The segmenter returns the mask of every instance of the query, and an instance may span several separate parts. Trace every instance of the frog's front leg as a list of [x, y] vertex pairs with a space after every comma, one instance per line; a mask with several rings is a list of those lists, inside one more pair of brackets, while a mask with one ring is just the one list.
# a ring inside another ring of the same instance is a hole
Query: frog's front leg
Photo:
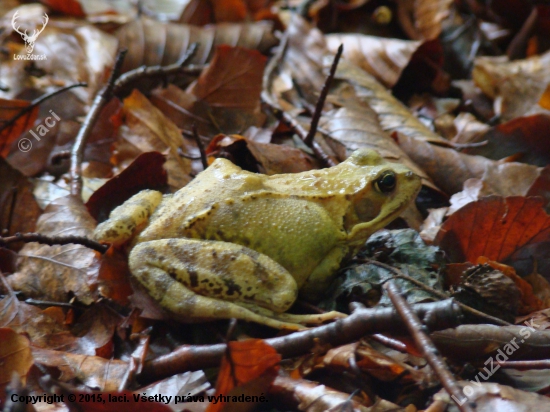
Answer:
[[282, 266], [267, 256], [242, 246], [227, 242], [198, 240], [181, 238], [148, 241], [136, 245], [129, 256], [129, 264], [131, 272], [157, 302], [180, 320], [189, 322], [198, 320], [235, 318], [264, 324], [272, 327], [296, 330], [304, 328], [303, 324], [317, 323], [343, 316], [338, 313], [332, 313], [317, 315], [295, 315], [282, 313], [294, 303], [298, 293], [296, 281]]
[[161, 202], [163, 198], [162, 193], [154, 190], [143, 190], [130, 198], [121, 205], [112, 210], [108, 219], [97, 226], [93, 235], [95, 240], [106, 243], [110, 243], [116, 246], [120, 245], [132, 238], [136, 232], [146, 225], [150, 217]]

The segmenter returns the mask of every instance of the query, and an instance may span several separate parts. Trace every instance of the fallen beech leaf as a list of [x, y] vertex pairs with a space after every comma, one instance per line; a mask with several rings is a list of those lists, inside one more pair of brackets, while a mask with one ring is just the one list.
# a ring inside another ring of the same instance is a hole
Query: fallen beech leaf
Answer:
[[544, 211], [542, 207], [543, 201], [539, 198], [489, 196], [467, 205], [453, 214], [448, 220], [443, 223], [435, 241], [448, 255], [452, 262], [476, 261], [480, 256], [484, 256], [492, 260], [508, 264], [514, 267], [522, 276], [532, 272], [525, 273], [527, 256], [519, 255], [513, 255], [528, 249], [531, 254], [530, 259], [537, 259], [539, 271], [543, 276], [550, 276], [547, 248], [550, 241], [550, 217]]
[[262, 88], [262, 76], [265, 65], [266, 58], [257, 51], [249, 50], [239, 47], [222, 46], [218, 46], [210, 64], [207, 69], [203, 71], [197, 82], [188, 91], [211, 106], [216, 107], [222, 107], [256, 111], [260, 109], [260, 95]]
[[62, 382], [68, 382], [76, 378], [90, 389], [98, 389], [103, 392], [106, 391], [115, 391], [126, 386], [133, 367], [131, 363], [114, 359], [104, 359], [100, 357], [76, 354], [33, 347], [32, 352], [35, 362], [50, 367], [57, 368], [61, 374], [58, 379]]
[[259, 143], [245, 138], [239, 135], [219, 135], [214, 137], [206, 150], [207, 155], [213, 152], [219, 153], [217, 155], [228, 159], [245, 170], [270, 175], [285, 173], [296, 173], [320, 167], [314, 159], [300, 150], [289, 146], [264, 143]]
[[[94, 301], [96, 295], [94, 291], [97, 280], [98, 264], [96, 252], [81, 245], [72, 244], [51, 246], [34, 243], [28, 243], [21, 249], [18, 261], [18, 271], [6, 279], [15, 290], [19, 290], [31, 297], [45, 298], [60, 302], [68, 302], [70, 294], [74, 294], [82, 303], [89, 304]], [[95, 227], [95, 223], [80, 200], [71, 196], [53, 200], [38, 220], [36, 227], [36, 232], [49, 236], [72, 235], [89, 237]]]
[[472, 178], [483, 178], [490, 188], [497, 193], [502, 191], [505, 196], [511, 192], [516, 195], [526, 193], [542, 170], [534, 166], [518, 163], [502, 163], [480, 156], [476, 156], [460, 153], [452, 149], [429, 144], [398, 133], [397, 137], [399, 145], [412, 160], [424, 170], [437, 186], [450, 195], [460, 192], [465, 181]]
[[[253, 395], [260, 396], [261, 392], [265, 393], [267, 389], [273, 381], [278, 373], [281, 356], [275, 350], [275, 349], [260, 339], [250, 339], [243, 341], [232, 341], [228, 343], [228, 350], [222, 361], [216, 387], [216, 396], [222, 395], [226, 396], [240, 387], [260, 382], [260, 387], [247, 387], [254, 390]], [[221, 400], [216, 403], [211, 403], [208, 407], [207, 412], [214, 412], [221, 411], [225, 403]], [[229, 355], [230, 360], [226, 359]]]
[[106, 253], [102, 257], [100, 266], [98, 279], [100, 287], [99, 291], [102, 296], [109, 298], [122, 305], [126, 306], [129, 302], [129, 296], [132, 295], [133, 291], [130, 281], [130, 272], [128, 266], [127, 255], [114, 247], [110, 247]]
[[163, 167], [165, 160], [165, 156], [157, 152], [148, 152], [142, 154], [138, 157], [125, 169], [119, 174], [111, 179], [97, 190], [96, 190], [85, 205], [90, 213], [99, 223], [107, 219], [109, 214], [113, 209], [121, 204], [135, 194], [145, 189], [149, 189], [162, 191], [166, 188], [167, 182], [167, 175]]
[[[33, 127], [38, 115], [39, 107], [37, 105], [18, 119], [10, 126], [1, 131], [0, 132], [0, 157], [6, 157], [9, 153], [11, 148], [11, 144], [25, 132]], [[0, 127], [4, 126], [7, 122], [18, 114], [24, 109], [30, 105], [30, 101], [20, 100], [12, 100], [0, 99]]]
[[478, 147], [469, 147], [464, 150], [465, 153], [484, 156], [488, 158], [497, 160], [519, 154], [522, 162], [539, 166], [545, 166], [550, 163], [550, 145], [546, 137], [550, 126], [550, 115], [546, 114], [540, 114], [536, 115], [516, 118], [508, 122], [493, 127], [484, 134], [479, 136], [475, 141], [486, 141], [487, 143]]
[[541, 112], [545, 110], [537, 104], [550, 81], [550, 51], [541, 55], [534, 56], [524, 60], [509, 61], [505, 56], [493, 57], [484, 56], [476, 58], [472, 74], [474, 80], [477, 86], [481, 88], [484, 93], [497, 101], [501, 108], [501, 113], [503, 120], [510, 120], [517, 117]]
[[430, 40], [438, 38], [442, 29], [441, 24], [449, 15], [449, 10], [454, 1], [451, 0], [414, 0], [413, 6], [414, 14], [414, 24], [423, 39]]
[[9, 328], [0, 328], [0, 342], [3, 342], [0, 346], [0, 404], [5, 400], [5, 388], [10, 382], [14, 373], [21, 377], [25, 377], [34, 362], [30, 347], [29, 340], [24, 336], [17, 333], [13, 330]]
[[[207, 390], [211, 389], [211, 386], [203, 371], [194, 371], [192, 372], [187, 372], [175, 375], [163, 380], [143, 388], [133, 393], [141, 395], [145, 392], [147, 396], [150, 396], [172, 394], [172, 398], [168, 404], [172, 407], [172, 410], [180, 410], [180, 405], [176, 406], [175, 397], [178, 395], [185, 399], [189, 396], [196, 399]], [[191, 403], [192, 402], [187, 402], [187, 408]], [[207, 397], [202, 395], [205, 400], [207, 401]], [[182, 404], [181, 400], [178, 404]]]
[[143, 17], [124, 26], [116, 33], [120, 47], [128, 47], [129, 51], [124, 60], [123, 71], [127, 71], [142, 65], [167, 65], [177, 62], [185, 53], [192, 43], [198, 43], [198, 48], [191, 60], [192, 64], [203, 64], [211, 60], [216, 45], [224, 44], [255, 49], [263, 53], [267, 51], [278, 42], [272, 33], [272, 25], [265, 22], [242, 24], [223, 23], [207, 27], [200, 27], [159, 22], [148, 18]]
[[344, 45], [343, 57], [372, 75], [386, 87], [391, 88], [396, 84], [402, 72], [408, 64], [414, 54], [423, 43], [420, 41], [410, 41], [392, 38], [386, 38], [356, 34], [329, 34], [325, 36], [328, 50], [335, 54], [340, 44]]
[[136, 152], [158, 151], [168, 155], [164, 166], [168, 173], [168, 184], [177, 189], [184, 187], [191, 179], [190, 175], [191, 167], [189, 159], [182, 158], [178, 152], [179, 147], [186, 153], [186, 142], [177, 126], [170, 120], [143, 95], [135, 88], [131, 95], [124, 99], [123, 111], [127, 128], [122, 128], [119, 143], [118, 153], [123, 152], [122, 148], [126, 142], [130, 144]]

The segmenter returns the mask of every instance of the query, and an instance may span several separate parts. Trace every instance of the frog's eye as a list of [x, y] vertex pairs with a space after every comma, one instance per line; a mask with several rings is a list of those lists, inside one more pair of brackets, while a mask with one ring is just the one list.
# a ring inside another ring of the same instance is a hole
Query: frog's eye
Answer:
[[394, 173], [390, 171], [387, 171], [380, 176], [374, 183], [375, 189], [382, 193], [386, 193], [391, 192], [395, 188], [396, 184], [396, 177]]

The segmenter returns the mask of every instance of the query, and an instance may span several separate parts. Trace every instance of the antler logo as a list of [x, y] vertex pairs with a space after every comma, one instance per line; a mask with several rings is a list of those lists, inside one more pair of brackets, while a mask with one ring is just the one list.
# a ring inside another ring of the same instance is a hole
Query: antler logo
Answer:
[[28, 54], [32, 53], [34, 48], [35, 43], [39, 35], [45, 28], [49, 20], [48, 15], [44, 12], [43, 20], [43, 24], [41, 29], [34, 29], [33, 33], [30, 35], [27, 34], [27, 29], [23, 32], [20, 31], [20, 26], [16, 26], [17, 22], [16, 21], [18, 17], [18, 11], [12, 16], [12, 25], [15, 31], [20, 34], [25, 43], [25, 47]]

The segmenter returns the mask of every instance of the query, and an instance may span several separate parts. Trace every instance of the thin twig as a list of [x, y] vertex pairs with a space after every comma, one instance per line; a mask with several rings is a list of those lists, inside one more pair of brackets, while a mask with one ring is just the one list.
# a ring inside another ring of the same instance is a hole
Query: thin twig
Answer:
[[86, 143], [99, 116], [103, 108], [108, 102], [112, 96], [115, 82], [120, 73], [127, 49], [123, 49], [118, 52], [114, 66], [107, 83], [96, 96], [90, 109], [77, 135], [71, 151], [70, 184], [71, 194], [80, 197], [82, 189], [82, 172], [81, 167]]
[[204, 169], [208, 168], [208, 162], [204, 146], [201, 140], [197, 130], [196, 123], [192, 123], [192, 135], [198, 147], [200, 154], [200, 158]]
[[429, 337], [424, 331], [426, 328], [422, 323], [412, 308], [402, 296], [398, 287], [392, 279], [384, 284], [384, 288], [397, 311], [405, 323], [410, 334], [421, 351], [443, 386], [455, 401], [459, 409], [463, 412], [473, 412], [476, 407], [475, 402], [471, 402], [459, 403], [464, 397], [460, 388], [457, 383], [455, 378], [439, 354], [438, 350]]
[[[306, 330], [295, 332], [286, 336], [266, 339], [267, 343], [272, 346], [284, 357], [298, 356], [308, 352], [313, 347], [322, 343], [330, 344], [334, 346], [340, 345], [355, 341], [366, 334], [386, 332], [401, 333], [404, 327], [404, 323], [393, 308], [374, 308], [366, 309], [360, 305], [356, 305], [357, 309], [349, 316], [331, 323]], [[190, 370], [196, 370], [219, 365], [220, 361], [226, 350], [225, 343], [214, 345], [184, 345], [167, 354], [145, 363], [143, 370], [140, 375], [140, 380], [151, 381]], [[428, 317], [428, 325], [431, 330], [445, 329], [461, 323], [462, 314], [458, 306], [454, 304], [452, 298], [445, 301], [419, 304], [414, 305], [414, 309], [420, 317], [425, 317], [429, 312], [436, 315]]]
[[[261, 97], [263, 102], [278, 120], [283, 122], [292, 128], [302, 141], [306, 139], [308, 132], [291, 116], [281, 109], [269, 91], [270, 79], [277, 66], [282, 59], [288, 45], [288, 35], [284, 35], [282, 39], [275, 55], [270, 60], [266, 67], [262, 80], [262, 90]], [[326, 153], [319, 143], [314, 140], [311, 147], [316, 157], [323, 162], [325, 166], [329, 167], [337, 165], [339, 162], [334, 158]]]
[[[393, 273], [396, 277], [404, 279], [412, 283], [422, 289], [442, 299], [448, 299], [449, 296], [432, 288], [413, 278], [405, 274], [400, 270], [391, 266], [375, 260], [363, 258], [361, 261], [375, 265], [385, 269]], [[511, 326], [512, 324], [501, 319], [492, 316], [471, 307], [458, 301], [455, 302], [465, 311], [475, 316], [486, 320], [491, 323], [503, 326]]]
[[322, 89], [314, 111], [310, 125], [309, 131], [304, 141], [307, 146], [311, 147], [315, 136], [326, 98], [336, 72], [337, 67], [341, 56], [343, 51], [343, 44], [340, 44], [331, 66], [329, 74], [326, 79], [325, 83]]
[[12, 126], [16, 121], [27, 113], [33, 110], [37, 106], [49, 99], [53, 97], [69, 90], [73, 88], [80, 87], [87, 87], [87, 83], [83, 82], [79, 82], [68, 86], [66, 86], [43, 95], [30, 102], [30, 104], [19, 111], [15, 116], [10, 119], [4, 124], [0, 126], [0, 133], [4, 130]]
[[537, 360], [515, 361], [506, 361], [498, 362], [501, 368], [507, 369], [530, 370], [537, 370], [550, 369], [550, 360], [546, 359], [544, 360]]
[[0, 246], [5, 246], [12, 243], [19, 242], [24, 242], [26, 243], [35, 242], [52, 246], [53, 245], [79, 244], [104, 254], [106, 252], [109, 246], [97, 242], [84, 236], [54, 236], [50, 237], [36, 233], [17, 233], [13, 236], [7, 237], [0, 237]]
[[186, 66], [195, 53], [198, 47], [198, 43], [194, 43], [189, 46], [184, 55], [179, 61], [173, 64], [164, 66], [142, 66], [127, 72], [123, 74], [116, 80], [113, 92], [114, 95], [121, 97], [129, 84], [141, 80], [146, 77], [161, 77], [165, 79], [170, 75], [175, 74], [187, 73], [192, 74], [197, 70], [194, 68], [190, 71]]

